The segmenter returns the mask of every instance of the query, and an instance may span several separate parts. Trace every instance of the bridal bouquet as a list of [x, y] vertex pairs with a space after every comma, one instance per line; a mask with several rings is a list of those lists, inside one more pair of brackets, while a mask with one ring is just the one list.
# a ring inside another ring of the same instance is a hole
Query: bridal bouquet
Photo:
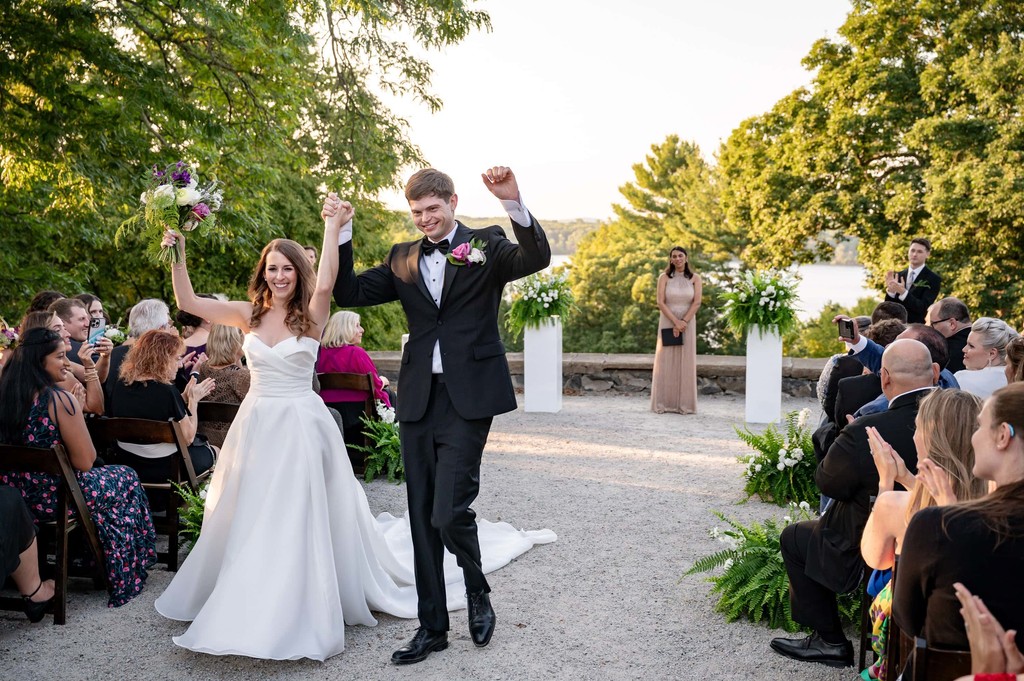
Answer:
[[16, 331], [8, 326], [6, 322], [0, 317], [0, 350], [2, 350], [15, 347], [19, 337]]
[[[162, 169], [155, 165], [147, 175], [147, 185], [140, 197], [140, 206], [135, 215], [121, 223], [115, 236], [115, 243], [128, 234], [139, 230], [148, 232], [158, 243], [166, 230], [191, 231], [202, 225], [209, 228], [216, 224], [216, 213], [223, 203], [223, 195], [216, 180], [200, 185], [195, 167], [183, 161], [179, 161]], [[176, 248], [167, 247], [158, 249], [155, 256], [158, 262], [180, 262]]]
[[537, 327], [551, 316], [567, 317], [574, 308], [574, 296], [567, 282], [567, 273], [563, 271], [556, 274], [539, 273], [526, 277], [516, 284], [513, 290], [511, 307], [506, 318], [506, 327], [516, 337], [520, 336], [526, 327]]
[[748, 499], [756, 494], [764, 501], [782, 505], [788, 503], [818, 503], [819, 495], [814, 479], [817, 462], [814, 455], [810, 429], [807, 423], [810, 413], [809, 408], [798, 412], [789, 412], [785, 418], [785, 430], [780, 432], [773, 424], [769, 424], [762, 433], [756, 433], [746, 428], [735, 428], [739, 438], [754, 450], [754, 454], [738, 456], [738, 460], [747, 466], [744, 472], [745, 489]]
[[753, 326], [766, 327], [777, 327], [779, 335], [784, 335], [797, 327], [796, 306], [797, 301], [796, 282], [789, 274], [771, 270], [753, 272], [748, 269], [740, 279], [735, 290], [724, 294], [725, 301], [725, 314], [730, 327], [741, 333]]

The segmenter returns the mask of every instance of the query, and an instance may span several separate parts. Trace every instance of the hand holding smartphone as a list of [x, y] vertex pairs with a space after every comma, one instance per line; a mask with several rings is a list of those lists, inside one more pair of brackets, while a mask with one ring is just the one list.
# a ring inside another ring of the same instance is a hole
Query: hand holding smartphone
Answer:
[[856, 335], [855, 321], [850, 319], [838, 319], [837, 324], [840, 337], [845, 341], [852, 343], [855, 343]]
[[95, 317], [91, 319], [89, 329], [87, 342], [94, 345], [100, 337], [102, 337], [105, 331], [106, 322], [104, 318], [100, 317]]

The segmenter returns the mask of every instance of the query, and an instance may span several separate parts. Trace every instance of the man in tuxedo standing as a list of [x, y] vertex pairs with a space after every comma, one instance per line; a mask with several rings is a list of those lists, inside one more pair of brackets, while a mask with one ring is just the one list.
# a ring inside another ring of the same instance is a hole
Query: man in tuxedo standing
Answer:
[[842, 429], [816, 470], [815, 481], [821, 493], [834, 500], [819, 519], [792, 524], [785, 528], [780, 537], [781, 552], [789, 578], [792, 615], [796, 622], [814, 631], [810, 636], [798, 639], [776, 638], [769, 644], [773, 651], [796, 660], [821, 663], [836, 667], [852, 666], [854, 648], [843, 632], [835, 595], [853, 590], [860, 582], [864, 567], [860, 551], [861, 537], [869, 514], [870, 496], [878, 492], [879, 476], [868, 443], [867, 428], [872, 427], [902, 456], [907, 470], [916, 474], [917, 458], [913, 439], [919, 400], [932, 389], [940, 372], [925, 345], [916, 339], [897, 339], [886, 348], [882, 357], [881, 382], [883, 392], [890, 401], [888, 411], [860, 417]]
[[924, 323], [927, 310], [937, 298], [941, 283], [940, 276], [926, 266], [926, 262], [930, 254], [931, 248], [929, 239], [919, 237], [912, 240], [908, 250], [908, 267], [898, 272], [890, 271], [886, 273], [886, 300], [901, 303], [907, 310], [909, 323]]
[[[465, 575], [470, 635], [477, 646], [487, 646], [496, 622], [482, 568], [475, 516], [470, 506], [478, 494], [481, 457], [493, 416], [516, 409], [517, 404], [498, 327], [498, 309], [505, 283], [545, 269], [550, 261], [550, 248], [542, 228], [524, 207], [516, 179], [510, 168], [498, 166], [483, 172], [483, 182], [509, 215], [519, 245], [508, 240], [500, 226], [470, 229], [453, 218], [458, 200], [451, 178], [436, 169], [423, 169], [412, 176], [404, 189], [415, 225], [424, 235], [423, 239], [394, 245], [384, 263], [358, 275], [354, 273], [351, 227], [339, 236], [340, 263], [333, 297], [340, 307], [360, 307], [400, 300], [407, 317], [409, 338], [403, 352], [397, 408], [411, 524], [420, 627], [410, 642], [392, 654], [393, 664], [414, 664], [447, 647], [449, 623], [443, 565], [445, 547], [454, 554]], [[338, 200], [332, 194], [324, 205], [325, 216], [337, 210]]]

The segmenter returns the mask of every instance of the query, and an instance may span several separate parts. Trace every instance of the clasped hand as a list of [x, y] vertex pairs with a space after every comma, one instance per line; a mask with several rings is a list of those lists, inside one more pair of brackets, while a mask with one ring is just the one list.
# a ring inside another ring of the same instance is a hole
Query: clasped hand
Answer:
[[339, 229], [352, 219], [354, 215], [354, 209], [351, 203], [347, 201], [342, 201], [335, 192], [330, 192], [324, 201], [321, 216], [325, 223], [325, 227], [335, 229]]
[[865, 428], [867, 434], [869, 447], [879, 476], [879, 491], [885, 491], [892, 490], [896, 481], [907, 481], [911, 476], [901, 456], [881, 437], [876, 428], [869, 426]]

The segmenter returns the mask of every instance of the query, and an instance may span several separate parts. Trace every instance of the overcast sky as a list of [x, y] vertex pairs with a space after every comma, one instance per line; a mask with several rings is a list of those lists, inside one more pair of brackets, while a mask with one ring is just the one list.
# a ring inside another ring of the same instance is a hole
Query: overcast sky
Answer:
[[[816, 39], [834, 37], [850, 8], [848, 0], [632, 0], [487, 0], [476, 6], [489, 12], [494, 30], [475, 33], [455, 47], [426, 55], [434, 69], [433, 88], [445, 103], [437, 115], [412, 102], [401, 102], [395, 109], [411, 123], [410, 135], [430, 164], [453, 176], [460, 199], [458, 213], [467, 216], [500, 215], [500, 207], [483, 186], [478, 173], [492, 165], [508, 165], [516, 172], [527, 207], [540, 219], [607, 218], [620, 198], [618, 187], [633, 179], [632, 165], [642, 161], [653, 145], [672, 133], [696, 142], [710, 161], [720, 144], [743, 119], [765, 112], [779, 99], [811, 79], [800, 63]], [[407, 208], [400, 192], [381, 196], [391, 208]]]

